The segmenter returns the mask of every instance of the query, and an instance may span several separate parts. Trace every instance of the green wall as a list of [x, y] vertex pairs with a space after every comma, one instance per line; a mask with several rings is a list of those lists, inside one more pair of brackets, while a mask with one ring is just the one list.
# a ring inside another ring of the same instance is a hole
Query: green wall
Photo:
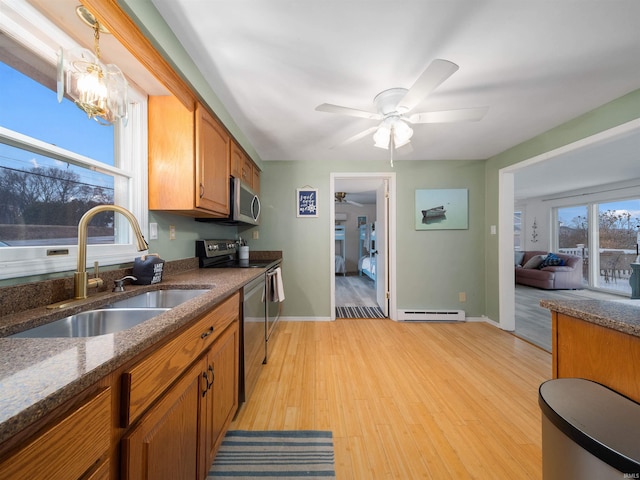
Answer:
[[[331, 173], [356, 172], [396, 172], [397, 224], [397, 308], [465, 309], [468, 315], [479, 316], [484, 313], [484, 263], [483, 259], [484, 207], [484, 161], [452, 161], [396, 162], [392, 170], [387, 162], [304, 162], [268, 161], [265, 165], [261, 180], [262, 222], [259, 228], [260, 240], [249, 240], [251, 247], [263, 250], [278, 249], [284, 252], [283, 274], [287, 300], [284, 304], [283, 317], [330, 317], [330, 293], [332, 278], [330, 272], [330, 248], [333, 230], [329, 215], [332, 200], [329, 196]], [[416, 231], [414, 226], [415, 188], [467, 188], [469, 192], [469, 210], [470, 224], [468, 230]], [[319, 216], [315, 218], [297, 218], [295, 208], [296, 189], [308, 185], [319, 189]], [[466, 292], [467, 303], [458, 302], [458, 292]]]

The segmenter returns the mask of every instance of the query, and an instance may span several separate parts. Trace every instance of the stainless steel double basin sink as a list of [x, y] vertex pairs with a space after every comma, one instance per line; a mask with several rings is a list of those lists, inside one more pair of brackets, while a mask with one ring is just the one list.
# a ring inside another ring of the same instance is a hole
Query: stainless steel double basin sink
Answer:
[[91, 337], [114, 333], [126, 330], [169, 310], [174, 307], [208, 291], [203, 289], [186, 290], [174, 289], [169, 289], [143, 293], [129, 298], [113, 302], [100, 308], [79, 313], [9, 336], [9, 338], [54, 338], [77, 337]]

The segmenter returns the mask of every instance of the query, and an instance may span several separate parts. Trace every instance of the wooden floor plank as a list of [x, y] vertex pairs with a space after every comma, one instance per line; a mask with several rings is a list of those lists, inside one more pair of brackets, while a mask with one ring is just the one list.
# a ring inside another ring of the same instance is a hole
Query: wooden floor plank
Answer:
[[283, 322], [268, 364], [264, 368], [249, 402], [242, 407], [230, 428], [254, 430], [315, 429], [333, 431], [337, 479], [351, 479], [536, 478], [541, 478], [541, 433], [537, 391], [540, 383], [551, 377], [551, 355], [543, 350], [485, 323], [416, 323], [396, 322], [386, 319], [340, 319], [333, 322]]

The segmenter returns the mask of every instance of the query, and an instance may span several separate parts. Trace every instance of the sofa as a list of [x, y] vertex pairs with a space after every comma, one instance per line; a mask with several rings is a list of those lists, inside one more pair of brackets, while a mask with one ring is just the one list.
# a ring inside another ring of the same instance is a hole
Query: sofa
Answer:
[[542, 251], [515, 251], [515, 280], [516, 284], [526, 285], [543, 289], [553, 290], [564, 289], [583, 289], [582, 270], [583, 260], [580, 256]]

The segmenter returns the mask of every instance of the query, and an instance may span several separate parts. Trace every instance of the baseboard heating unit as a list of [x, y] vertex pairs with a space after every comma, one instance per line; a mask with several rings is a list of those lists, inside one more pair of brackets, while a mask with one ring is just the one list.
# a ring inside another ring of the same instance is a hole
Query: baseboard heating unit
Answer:
[[403, 321], [423, 322], [434, 321], [442, 321], [446, 322], [451, 321], [465, 321], [465, 310], [398, 310], [398, 320]]

